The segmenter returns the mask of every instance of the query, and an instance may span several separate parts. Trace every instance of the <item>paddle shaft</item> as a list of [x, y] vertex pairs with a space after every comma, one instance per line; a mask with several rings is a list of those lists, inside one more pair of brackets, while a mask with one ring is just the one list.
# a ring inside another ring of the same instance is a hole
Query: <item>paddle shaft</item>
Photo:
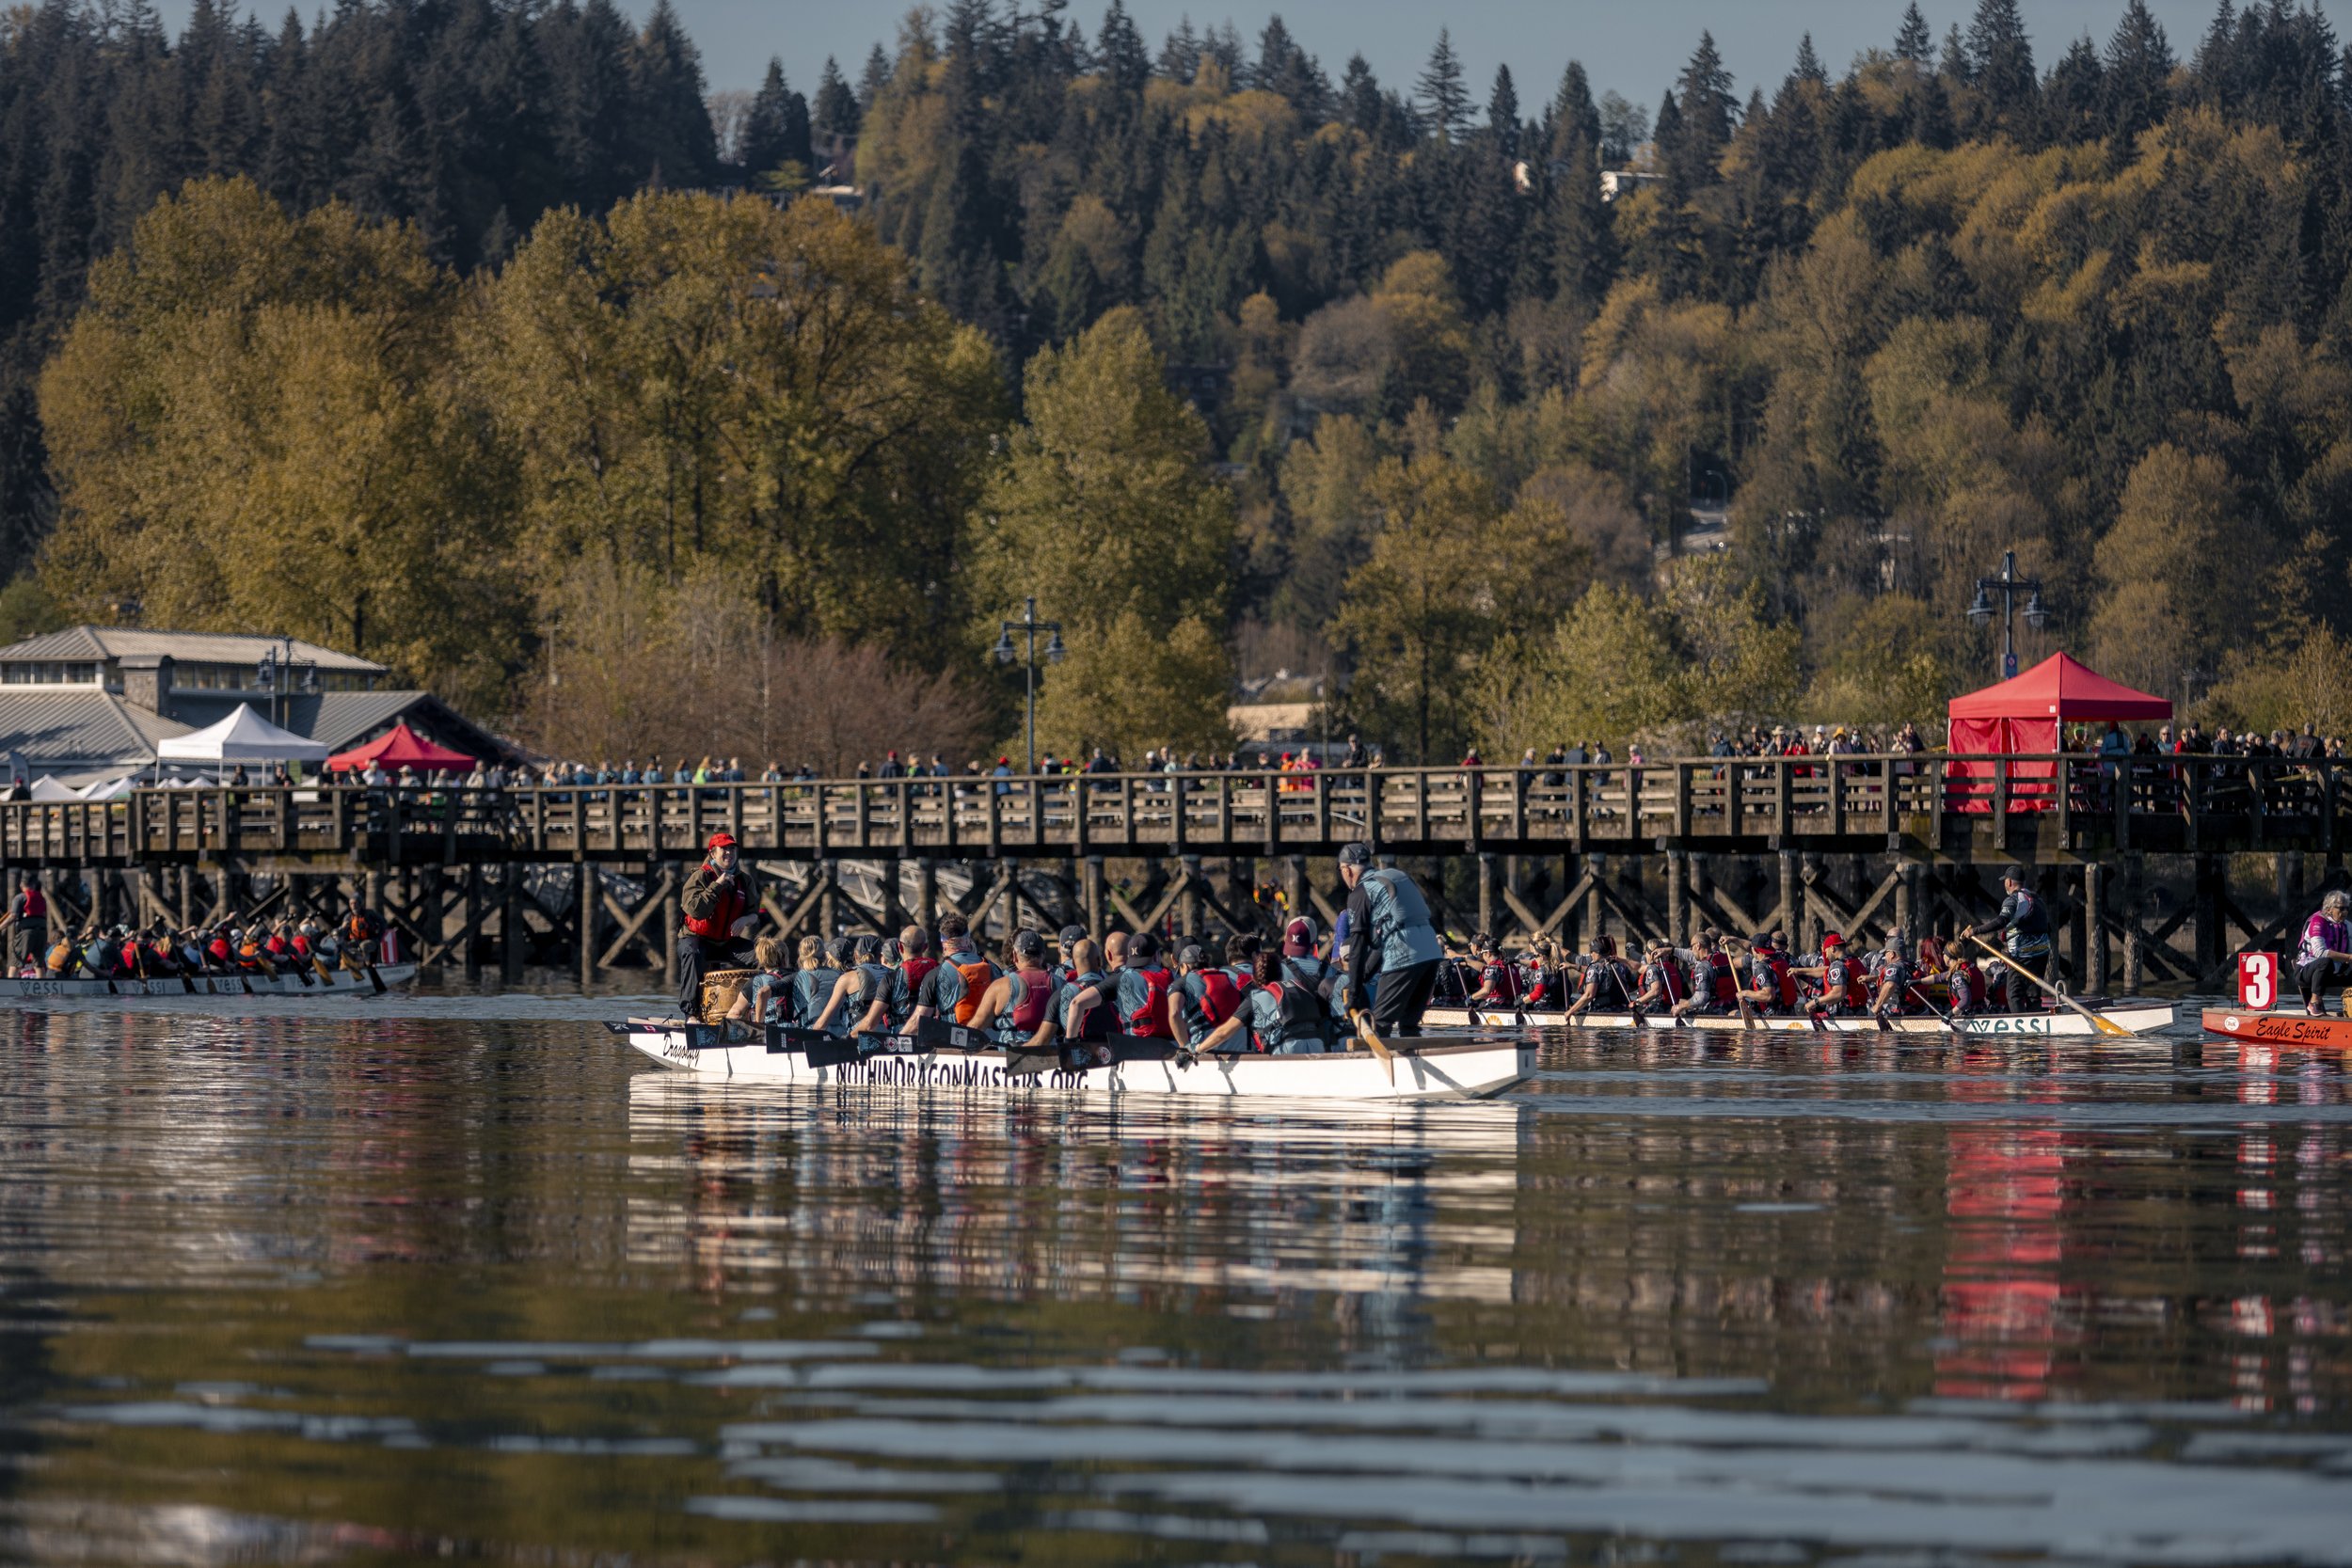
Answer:
[[2012, 971], [2026, 977], [2051, 996], [2091, 1022], [2098, 1034], [2124, 1037], [2129, 1032], [2067, 995], [2052, 984], [2015, 960], [1972, 930], [1969, 938]]

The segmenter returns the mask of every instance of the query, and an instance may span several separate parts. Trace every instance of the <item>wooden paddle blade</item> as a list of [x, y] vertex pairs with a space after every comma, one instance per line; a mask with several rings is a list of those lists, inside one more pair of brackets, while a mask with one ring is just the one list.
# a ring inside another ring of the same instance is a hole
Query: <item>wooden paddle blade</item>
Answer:
[[1391, 1086], [1396, 1079], [1392, 1053], [1377, 1033], [1369, 1011], [1359, 1011], [1354, 1016], [1357, 1035], [1382, 1064]]

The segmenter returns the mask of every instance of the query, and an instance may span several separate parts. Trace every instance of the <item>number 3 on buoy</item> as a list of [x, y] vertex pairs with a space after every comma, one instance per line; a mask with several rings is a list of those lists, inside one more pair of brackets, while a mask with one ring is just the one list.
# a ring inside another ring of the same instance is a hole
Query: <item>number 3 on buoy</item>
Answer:
[[2247, 952], [2237, 956], [2238, 1004], [2246, 1009], [2264, 1010], [2275, 1006], [2278, 995], [2279, 955], [2273, 953]]

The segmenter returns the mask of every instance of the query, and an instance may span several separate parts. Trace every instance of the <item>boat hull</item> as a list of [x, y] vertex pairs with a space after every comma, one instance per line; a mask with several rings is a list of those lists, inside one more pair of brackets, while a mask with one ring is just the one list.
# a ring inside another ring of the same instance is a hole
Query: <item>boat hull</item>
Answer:
[[[2099, 1033], [2088, 1020], [2070, 1011], [1982, 1015], [1947, 1021], [1929, 1014], [1887, 1019], [1885, 1028], [1902, 1034], [1962, 1034], [1973, 1036], [2090, 1037]], [[1520, 1012], [1431, 1007], [1423, 1016], [1424, 1027], [1630, 1029], [1673, 1030], [1678, 1026], [1662, 1014], [1647, 1014], [1638, 1021], [1629, 1013], [1587, 1013], [1570, 1022], [1562, 1012]], [[1750, 1022], [1735, 1016], [1701, 1015], [1687, 1019], [1688, 1025], [1700, 1031], [1804, 1033], [1822, 1028], [1838, 1033], [1878, 1034], [1883, 1030], [1878, 1021], [1867, 1015], [1826, 1017], [1817, 1022], [1805, 1016], [1761, 1016]], [[2131, 1000], [2097, 1007], [2100, 1016], [2135, 1034], [2162, 1029], [2177, 1022], [2177, 1006], [2166, 1002]]]
[[758, 1041], [706, 1044], [717, 1032], [634, 1021], [611, 1026], [634, 1050], [666, 1069], [713, 1081], [867, 1085], [945, 1090], [987, 1089], [1017, 1094], [1187, 1095], [1225, 1098], [1334, 1098], [1355, 1100], [1476, 1099], [1501, 1093], [1534, 1073], [1537, 1048], [1525, 1042], [1432, 1043], [1397, 1051], [1391, 1065], [1361, 1051], [1306, 1055], [1214, 1054], [1184, 1060], [1163, 1042], [1122, 1042], [1117, 1060], [1106, 1066], [1069, 1069], [1057, 1057], [1019, 1059], [996, 1047], [962, 1048], [890, 1036], [884, 1048], [853, 1061], [813, 1063], [808, 1051]]
[[2237, 1039], [2278, 1046], [2314, 1049], [2352, 1050], [2352, 1019], [2338, 1017], [2316, 1018], [2298, 1013], [2256, 1011], [2237, 1008], [2207, 1008], [2201, 1013], [2201, 1026], [2206, 1032]]
[[[81, 999], [163, 1000], [215, 996], [274, 995], [341, 996], [374, 994], [375, 988], [366, 972], [329, 970], [325, 979], [314, 974], [308, 987], [293, 973], [282, 973], [275, 979], [262, 975], [176, 977], [142, 980], [50, 979], [0, 978], [0, 1000]], [[388, 989], [413, 981], [419, 969], [415, 963], [379, 965], [376, 972]]]

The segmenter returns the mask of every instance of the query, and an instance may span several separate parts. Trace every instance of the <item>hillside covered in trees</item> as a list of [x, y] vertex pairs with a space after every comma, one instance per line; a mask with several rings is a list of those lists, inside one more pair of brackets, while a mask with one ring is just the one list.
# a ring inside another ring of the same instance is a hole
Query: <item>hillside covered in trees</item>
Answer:
[[[1915, 5], [1841, 73], [1796, 39], [1784, 80], [1741, 90], [1705, 37], [1664, 93], [1637, 104], [1586, 80], [1467, 82], [1443, 35], [1413, 84], [1311, 59], [1279, 24], [1144, 40], [1115, 4], [1088, 33], [1058, 5], [914, 12], [851, 80], [831, 61], [804, 99], [777, 67], [759, 94], [706, 103], [692, 49], [665, 8], [634, 29], [607, 5], [357, 4], [275, 31], [203, 8], [175, 45], [144, 15], [52, 3], [0, 24], [0, 493], [17, 614], [135, 605], [150, 623], [274, 625], [387, 657], [568, 748], [625, 747], [673, 710], [678, 684], [795, 659], [922, 697], [931, 734], [986, 736], [1007, 712], [976, 657], [1023, 594], [1073, 628], [1046, 692], [1049, 745], [1213, 744], [1232, 658], [1349, 673], [1346, 718], [1415, 757], [1754, 717], [1920, 718], [1991, 662], [1963, 609], [2005, 548], [2051, 584], [2048, 641], [2230, 719], [2351, 724], [2352, 60], [2315, 11], [2222, 4], [2204, 38], [2176, 44], [2131, 0], [2106, 40], [2031, 40], [2012, 0], [1985, 0], [1937, 34]], [[779, 203], [852, 138], [863, 211]], [[1677, 556], [1693, 502], [1728, 502], [1728, 547]], [[736, 185], [777, 199], [629, 193]]]

